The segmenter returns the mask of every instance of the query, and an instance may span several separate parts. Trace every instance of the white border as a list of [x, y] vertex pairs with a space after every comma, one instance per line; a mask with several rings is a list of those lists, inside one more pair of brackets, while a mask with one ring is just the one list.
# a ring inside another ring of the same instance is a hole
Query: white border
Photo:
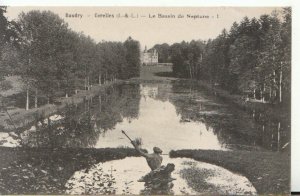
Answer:
[[203, 0], [125, 0], [107, 0], [103, 1], [91, 0], [87, 1], [87, 0], [37, 0], [1, 0], [0, 5], [15, 6], [142, 6], [140, 7], [146, 6], [157, 7], [161, 6], [166, 7], [197, 7], [220, 6], [230, 6], [261, 7], [292, 6], [293, 19], [292, 26], [293, 30], [292, 47], [292, 119], [292, 180], [291, 185], [292, 191], [300, 191], [300, 113], [299, 106], [300, 90], [299, 86], [300, 82], [300, 65], [298, 65], [300, 61], [299, 48], [300, 44], [299, 33], [300, 30], [299, 25], [300, 21], [295, 20], [300, 18], [299, 1], [295, 0], [225, 0], [209, 0], [211, 1]]
[[286, 6], [290, 5], [294, 2], [296, 2], [296, 0], [263, 0], [225, 0], [221, 1], [213, 0], [208, 1], [206, 0], [101, 0], [74, 0], [70, 1], [66, 0], [2, 0], [2, 5], [15, 6], [153, 6], [159, 6], [178, 7], [187, 6], [185, 7], [208, 6], [245, 6], [249, 7], [266, 6], [271, 6], [269, 7], [278, 6]]

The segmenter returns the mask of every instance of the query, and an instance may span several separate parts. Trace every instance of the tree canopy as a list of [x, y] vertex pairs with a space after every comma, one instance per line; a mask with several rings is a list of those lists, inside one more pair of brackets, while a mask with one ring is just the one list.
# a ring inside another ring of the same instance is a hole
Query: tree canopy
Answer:
[[[291, 90], [290, 85], [291, 77], [290, 73], [291, 69], [291, 8], [285, 8], [280, 12], [274, 12], [270, 15], [263, 15], [258, 19], [245, 17], [240, 23], [234, 22], [231, 27], [230, 31], [223, 30], [215, 39], [211, 39], [207, 41], [196, 41], [176, 43], [172, 44], [169, 48], [169, 56], [173, 65], [173, 72], [176, 76], [208, 81], [213, 85], [219, 85], [233, 93], [240, 93], [252, 92], [253, 98], [274, 103], [290, 103], [290, 98]], [[155, 45], [156, 49], [162, 47]]]
[[[36, 95], [39, 94], [47, 97], [49, 103], [62, 92], [67, 97], [78, 89], [90, 90], [91, 84], [101, 84], [118, 79], [127, 79], [131, 77], [135, 77], [139, 75], [140, 58], [140, 43], [130, 37], [124, 42], [110, 42], [104, 41], [97, 43], [90, 37], [72, 30], [64, 20], [52, 12], [33, 10], [26, 13], [21, 13], [16, 21], [9, 22], [4, 16], [5, 8], [0, 8], [0, 15], [1, 29], [1, 45], [6, 44], [10, 45], [0, 51], [1, 57], [0, 62], [1, 68], [8, 67], [7, 74], [20, 75], [26, 85], [27, 91], [27, 95], [34, 91]], [[16, 39], [10, 38], [16, 36]]]

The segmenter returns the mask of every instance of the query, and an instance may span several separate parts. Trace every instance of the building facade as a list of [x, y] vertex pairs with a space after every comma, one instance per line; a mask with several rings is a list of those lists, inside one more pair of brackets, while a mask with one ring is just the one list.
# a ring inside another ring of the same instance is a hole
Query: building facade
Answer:
[[158, 51], [157, 53], [156, 49], [152, 49], [148, 51], [146, 46], [145, 49], [142, 53], [141, 56], [141, 64], [144, 66], [150, 66], [157, 65], [158, 63]]

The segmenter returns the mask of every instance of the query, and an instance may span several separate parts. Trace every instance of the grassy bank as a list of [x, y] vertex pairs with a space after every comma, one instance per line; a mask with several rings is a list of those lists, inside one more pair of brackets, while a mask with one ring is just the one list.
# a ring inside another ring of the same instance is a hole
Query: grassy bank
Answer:
[[205, 88], [206, 89], [211, 90], [211, 92], [215, 92], [217, 96], [228, 102], [232, 103], [245, 110], [254, 110], [257, 112], [262, 112], [268, 114], [269, 117], [275, 120], [282, 120], [288, 118], [290, 119], [290, 106], [286, 105], [276, 104], [265, 103], [261, 102], [247, 101], [245, 99], [242, 95], [236, 94], [232, 94], [226, 90], [223, 89], [219, 87], [215, 87], [213, 88], [211, 84], [205, 81], [194, 81], [200, 86]]
[[137, 78], [133, 78], [130, 80], [147, 81], [164, 81], [173, 80], [177, 79], [175, 77], [171, 77], [171, 75], [167, 73], [172, 73], [172, 67], [170, 66], [141, 66], [140, 71], [140, 76]]
[[289, 194], [290, 190], [290, 155], [287, 153], [263, 152], [253, 151], [227, 151], [205, 150], [180, 150], [176, 151], [171, 151], [170, 156], [174, 158], [177, 157], [181, 157], [192, 158], [196, 160], [205, 162], [217, 165], [225, 168], [229, 170], [243, 175], [249, 179], [257, 190], [258, 194]]
[[83, 90], [79, 90], [78, 93], [68, 98], [62, 97], [56, 99], [57, 104], [47, 104], [37, 108], [32, 108], [26, 111], [25, 109], [18, 108], [8, 111], [13, 121], [13, 124], [12, 122], [6, 112], [2, 112], [0, 116], [0, 131], [4, 131], [7, 132], [11, 131], [15, 131], [15, 127], [18, 129], [25, 127], [33, 122], [37, 119], [45, 118], [57, 112], [62, 109], [69, 104], [77, 104], [83, 102], [84, 99], [89, 99], [93, 97], [103, 91], [108, 87], [114, 84], [124, 82], [122, 81], [119, 81], [111, 83], [100, 85], [102, 86], [96, 85], [92, 86], [90, 90], [88, 91]]
[[72, 149], [60, 149], [38, 148], [14, 148], [0, 147], [0, 152], [1, 156], [0, 163], [0, 194], [64, 194], [66, 189], [64, 186], [68, 179], [78, 170], [87, 169], [95, 163], [108, 161], [118, 159], [122, 159], [128, 156], [137, 156], [135, 149], [125, 148], [88, 149], [84, 148]]

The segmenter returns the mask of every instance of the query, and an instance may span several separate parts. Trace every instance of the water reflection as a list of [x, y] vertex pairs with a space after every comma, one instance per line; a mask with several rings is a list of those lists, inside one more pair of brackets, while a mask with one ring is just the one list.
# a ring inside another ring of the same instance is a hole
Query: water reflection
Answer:
[[217, 137], [210, 128], [207, 131], [205, 124], [198, 122], [181, 122], [181, 115], [177, 115], [175, 106], [168, 101], [164, 102], [147, 96], [144, 94], [139, 106], [140, 110], [138, 119], [130, 120], [124, 120], [116, 125], [113, 130], [107, 131], [104, 137], [100, 137], [96, 146], [97, 148], [126, 146], [131, 147], [131, 145], [121, 132], [121, 130], [126, 130], [129, 135], [133, 137], [142, 138], [143, 147], [151, 151], [154, 146], [159, 146], [164, 152], [168, 152], [171, 150], [190, 148], [191, 149], [195, 149], [199, 148], [204, 149], [215, 149], [219, 150], [224, 149], [217, 139]]
[[51, 117], [44, 119], [37, 120], [35, 124], [28, 130], [21, 134], [22, 139], [20, 143], [24, 146], [39, 147], [50, 147], [54, 148], [65, 147], [92, 147], [96, 145], [100, 134], [104, 134], [108, 130], [113, 129], [117, 122], [122, 122], [123, 119], [130, 120], [138, 117], [138, 105], [140, 99], [139, 86], [137, 85], [124, 85], [120, 86], [114, 86], [107, 89], [104, 93], [90, 99], [84, 98], [82, 104], [73, 104], [69, 105], [58, 114], [62, 117], [58, 120]]
[[177, 112], [182, 115], [183, 121], [188, 121], [190, 120], [202, 122], [213, 129], [214, 133], [218, 136], [219, 141], [228, 148], [248, 150], [259, 150], [263, 149], [277, 151], [284, 150], [284, 147], [290, 142], [290, 116], [282, 119], [271, 117], [267, 111], [259, 110], [254, 110], [250, 113], [243, 110], [230, 103], [225, 101], [214, 95], [214, 93], [200, 88], [196, 83], [190, 82], [185, 83], [179, 82], [174, 82], [172, 87], [177, 94], [184, 94], [184, 96], [175, 96], [175, 98], [170, 100], [176, 105]]
[[[171, 83], [144, 83], [140, 85], [141, 93], [142, 96], [139, 107], [140, 114], [138, 118], [134, 120], [124, 120], [116, 125], [113, 130], [107, 131], [104, 137], [100, 137], [96, 147], [106, 147], [131, 146], [119, 131], [123, 130], [127, 130], [130, 135], [134, 137], [141, 137], [144, 143], [143, 147], [149, 150], [154, 146], [159, 146], [166, 152], [172, 149], [181, 149], [185, 148], [192, 149], [209, 149], [224, 150], [228, 149], [253, 150], [282, 150], [282, 145], [289, 141], [289, 130], [287, 125], [281, 122], [279, 128], [274, 126], [277, 122], [270, 120], [266, 114], [261, 114], [251, 115], [237, 107], [226, 102], [217, 97], [213, 93], [200, 88], [194, 83], [186, 81], [175, 81]], [[269, 120], [260, 122], [253, 117], [258, 116]], [[264, 131], [262, 134], [261, 127], [262, 123], [264, 127]]]
[[187, 81], [174, 81], [162, 83], [131, 83], [115, 85], [96, 96], [91, 98], [86, 97], [81, 104], [72, 104], [56, 114], [62, 118], [54, 120], [53, 116], [46, 119], [40, 119], [29, 129], [22, 134], [21, 144], [25, 146], [68, 147], [93, 147], [97, 148], [110, 147], [131, 146], [127, 139], [121, 134], [121, 130], [125, 130], [134, 138], [142, 138], [143, 148], [151, 150], [153, 146], [159, 146], [166, 152], [178, 149], [205, 149], [226, 150], [230, 149], [255, 150], [266, 150], [281, 151], [290, 142], [290, 132], [289, 119], [272, 120], [266, 112], [255, 110], [247, 112], [217, 97], [214, 93], [201, 88], [195, 83]]
[[[128, 157], [128, 158], [101, 163], [96, 164], [90, 168], [77, 171], [68, 181], [65, 185], [67, 189], [66, 194], [103, 194], [112, 193], [120, 195], [122, 194], [131, 195], [135, 194], [148, 195], [154, 193], [143, 182], [139, 182], [140, 178], [149, 172], [149, 169], [143, 158], [139, 157]], [[200, 162], [185, 158], [180, 158], [172, 159], [166, 156], [164, 158], [164, 164], [171, 163], [175, 165], [175, 170], [171, 176], [174, 180], [172, 182], [173, 186], [165, 188], [168, 190], [161, 189], [155, 194], [164, 193], [163, 195], [170, 193], [177, 195], [197, 195], [201, 194], [230, 195], [256, 195], [256, 190], [246, 177], [234, 174], [223, 168], [209, 164]]]

